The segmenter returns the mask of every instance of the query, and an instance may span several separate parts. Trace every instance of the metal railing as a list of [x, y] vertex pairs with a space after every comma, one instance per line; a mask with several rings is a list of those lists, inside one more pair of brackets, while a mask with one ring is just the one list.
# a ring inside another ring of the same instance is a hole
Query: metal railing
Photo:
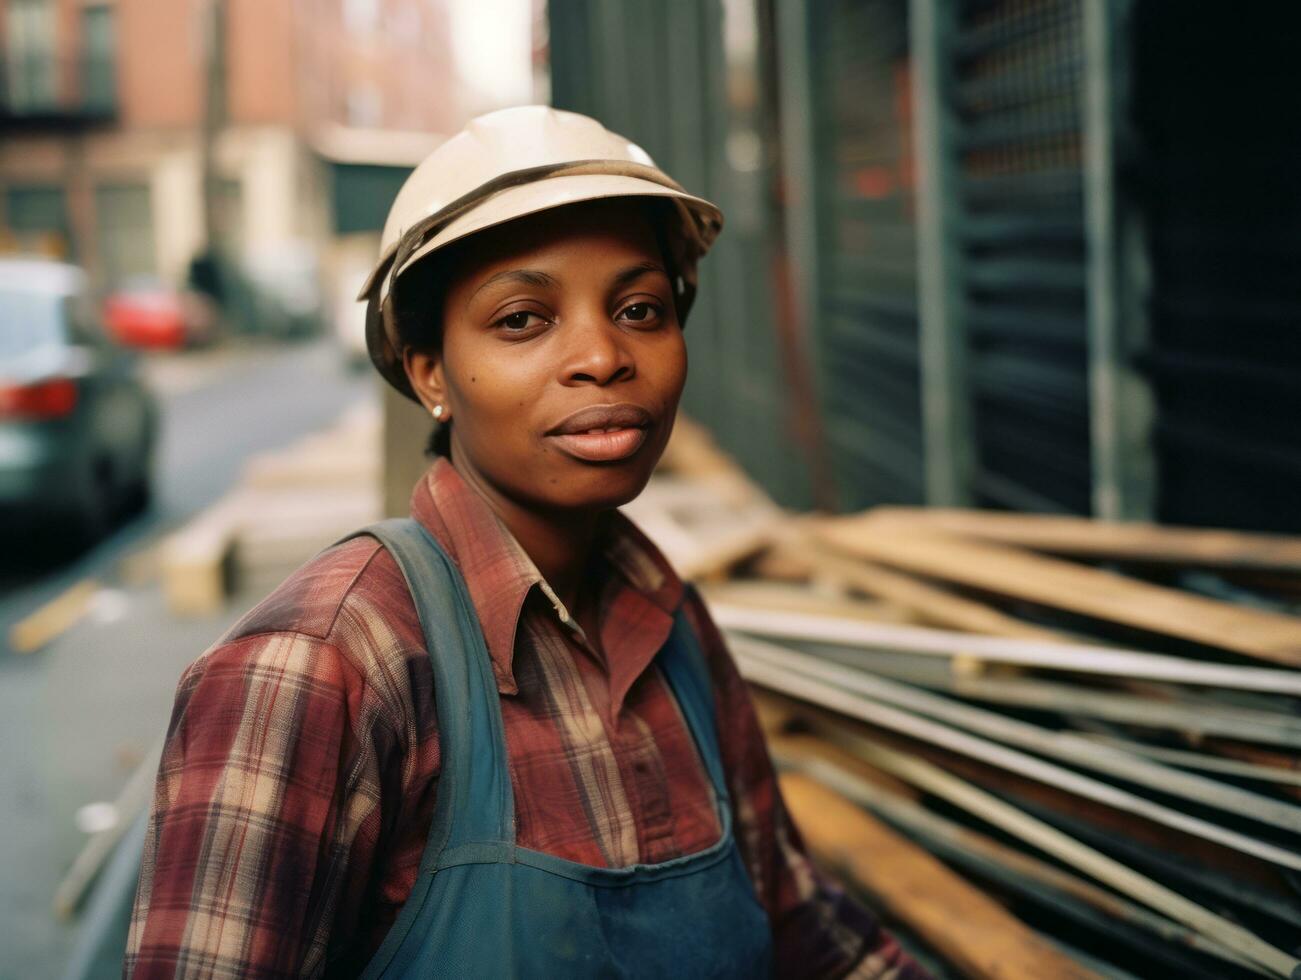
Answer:
[[116, 61], [111, 55], [82, 53], [68, 55], [41, 51], [0, 54], [0, 119], [21, 122], [87, 122], [114, 118], [118, 108]]

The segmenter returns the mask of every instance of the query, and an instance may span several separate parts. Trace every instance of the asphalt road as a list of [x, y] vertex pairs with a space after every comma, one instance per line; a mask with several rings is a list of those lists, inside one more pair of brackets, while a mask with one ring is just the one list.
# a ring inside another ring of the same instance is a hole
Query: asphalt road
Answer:
[[[240, 610], [207, 619], [179, 621], [167, 615], [156, 583], [132, 575], [130, 556], [141, 554], [163, 533], [214, 502], [235, 482], [242, 462], [253, 453], [279, 447], [330, 424], [348, 407], [377, 395], [370, 376], [346, 370], [332, 345], [316, 343], [283, 347], [243, 347], [150, 359], [142, 369], [159, 395], [162, 410], [153, 507], [92, 550], [72, 560], [54, 564], [38, 541], [0, 551], [0, 980], [36, 980], [60, 975], [73, 939], [73, 927], [57, 921], [50, 909], [55, 889], [87, 837], [76, 821], [87, 804], [112, 800], [165, 725], [179, 672], [217, 636]], [[13, 625], [59, 595], [89, 579], [104, 586], [89, 617], [32, 655], [15, 654], [4, 641]]]

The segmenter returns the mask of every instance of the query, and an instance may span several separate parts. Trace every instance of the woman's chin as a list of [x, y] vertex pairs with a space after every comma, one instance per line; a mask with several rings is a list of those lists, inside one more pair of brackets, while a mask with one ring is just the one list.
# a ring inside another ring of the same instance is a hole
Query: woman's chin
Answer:
[[601, 511], [614, 509], [630, 502], [642, 492], [649, 480], [651, 473], [650, 468], [609, 466], [597, 468], [579, 478], [568, 482], [564, 493], [555, 495], [561, 500], [553, 500], [553, 504], [563, 509], [580, 511], [584, 510]]

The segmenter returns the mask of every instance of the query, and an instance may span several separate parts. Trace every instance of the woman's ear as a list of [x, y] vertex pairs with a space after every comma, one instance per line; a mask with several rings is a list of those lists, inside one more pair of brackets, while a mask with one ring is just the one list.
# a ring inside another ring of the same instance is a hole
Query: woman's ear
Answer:
[[404, 367], [411, 386], [422, 404], [438, 421], [446, 422], [451, 420], [451, 407], [447, 402], [443, 363], [440, 354], [418, 351], [408, 347], [403, 354]]

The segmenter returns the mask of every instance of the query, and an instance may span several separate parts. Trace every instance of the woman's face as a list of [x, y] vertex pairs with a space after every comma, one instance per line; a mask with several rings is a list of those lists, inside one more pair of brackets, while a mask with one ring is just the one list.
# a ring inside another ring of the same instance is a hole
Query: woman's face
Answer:
[[458, 468], [484, 489], [534, 511], [609, 509], [633, 499], [643, 488], [669, 437], [686, 375], [686, 350], [664, 261], [645, 210], [634, 201], [614, 200], [567, 206], [524, 218], [472, 236], [452, 257], [444, 306], [442, 352], [408, 355], [408, 375], [426, 407], [441, 404], [452, 423], [452, 456]]

